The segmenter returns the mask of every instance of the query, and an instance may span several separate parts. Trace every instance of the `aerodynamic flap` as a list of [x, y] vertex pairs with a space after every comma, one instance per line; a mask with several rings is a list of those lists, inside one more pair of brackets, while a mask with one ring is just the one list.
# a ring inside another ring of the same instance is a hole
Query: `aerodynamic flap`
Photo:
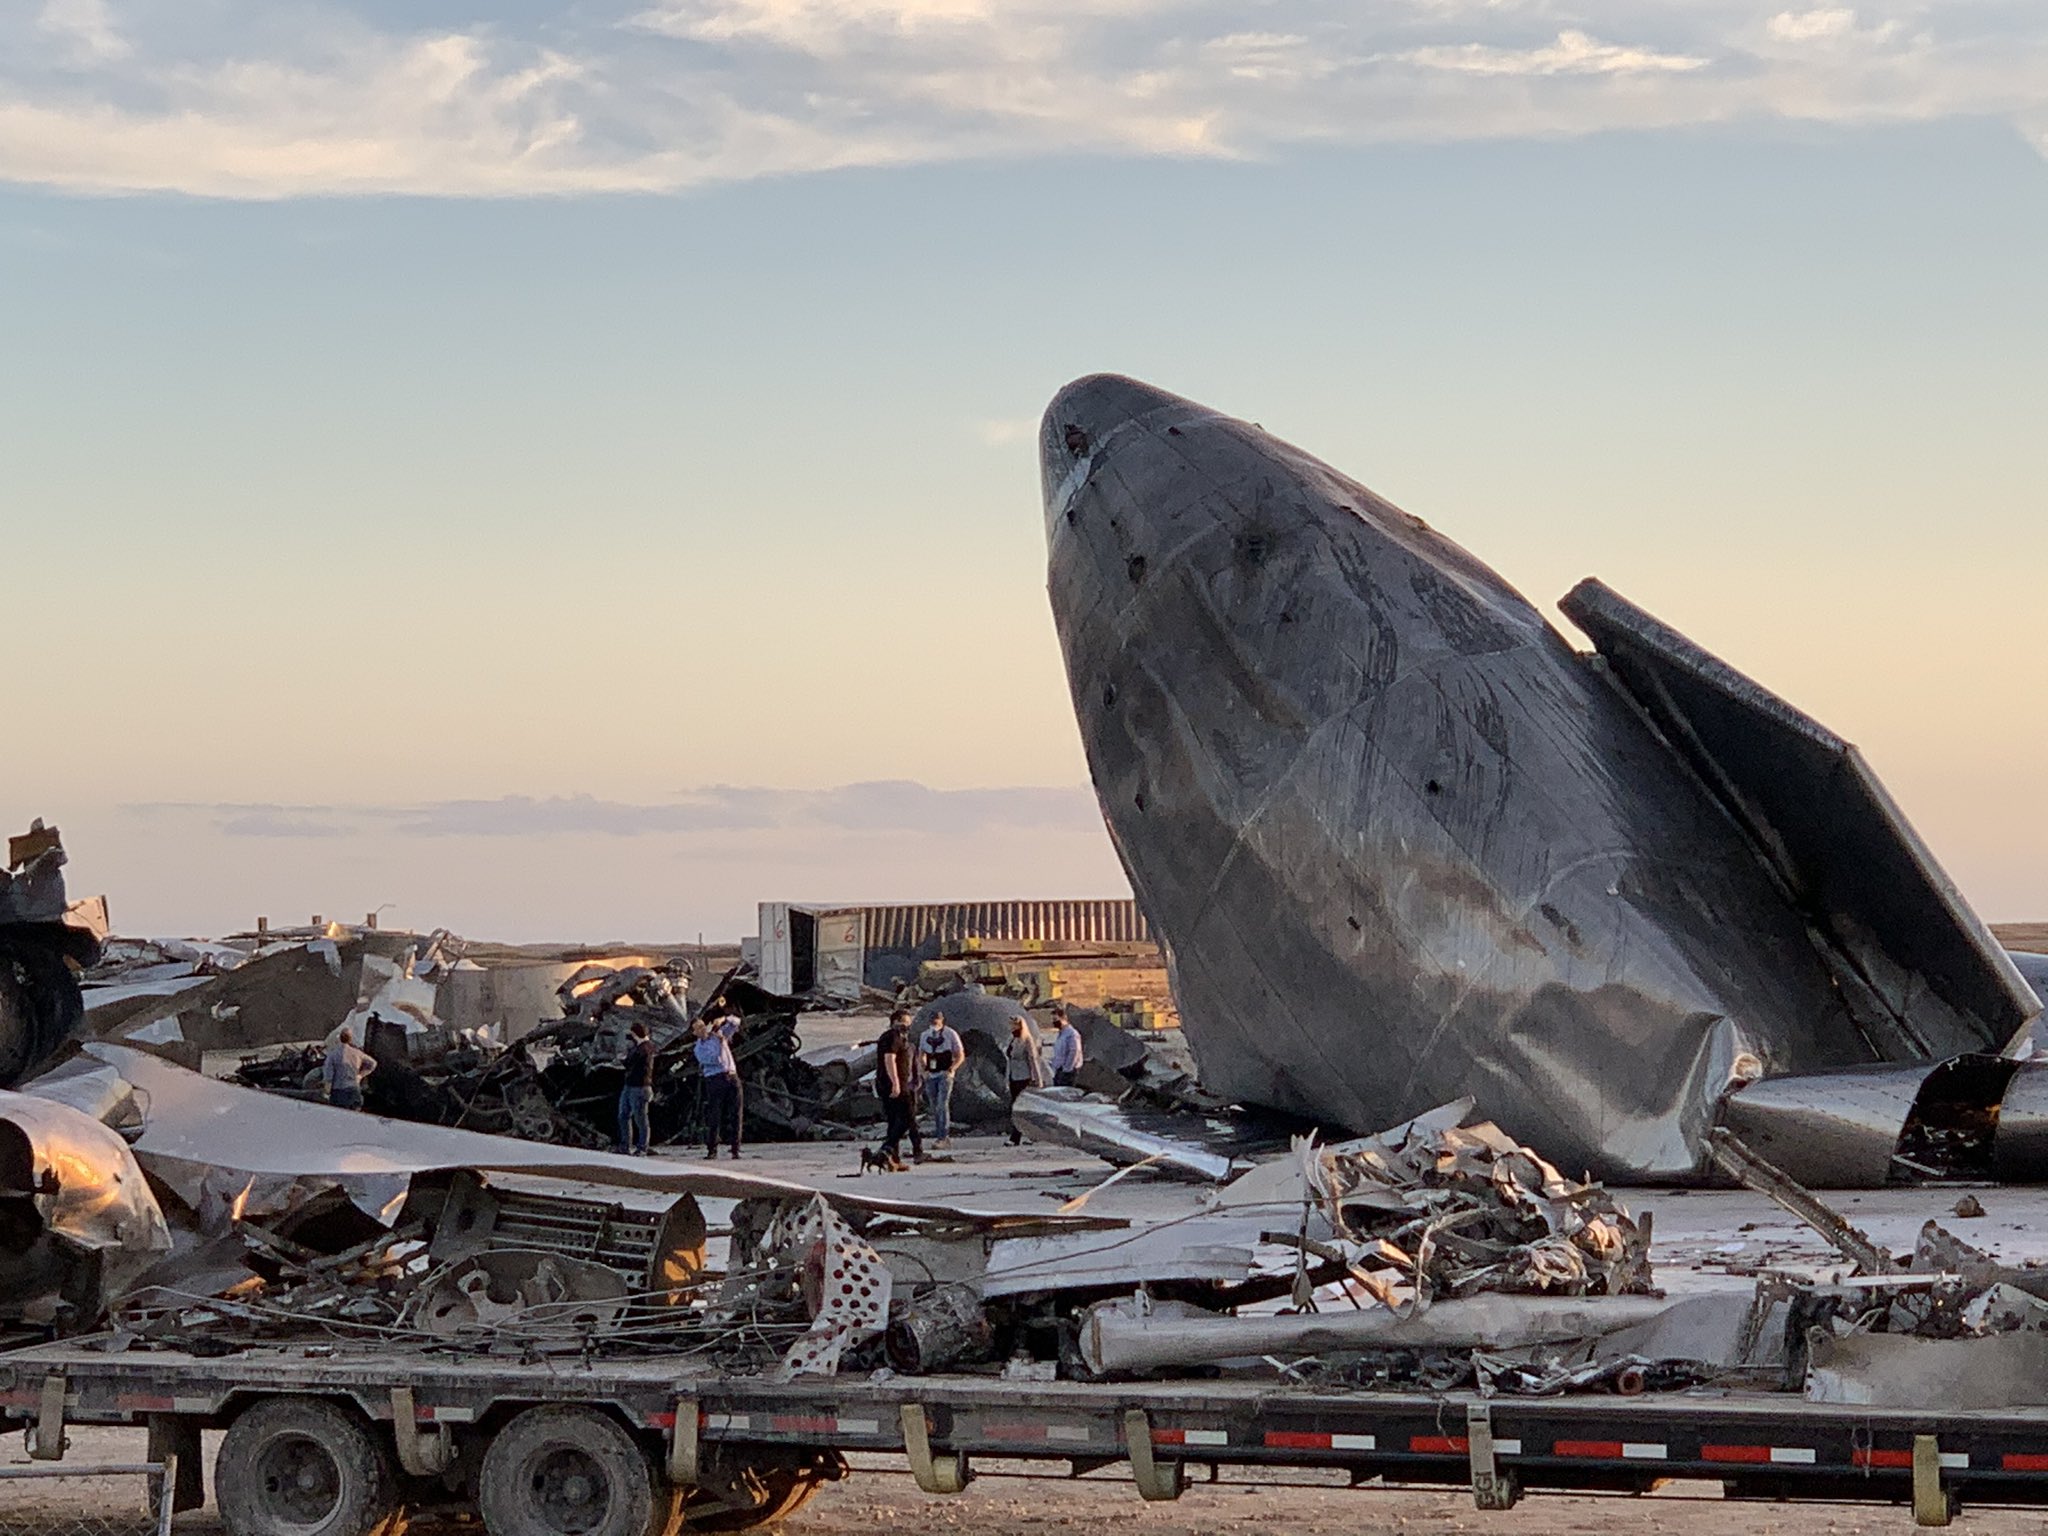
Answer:
[[1591, 640], [1610, 673], [1749, 835], [1824, 948], [1854, 1014], [1880, 1059], [1900, 1061], [2004, 1049], [2024, 1032], [2042, 1006], [2003, 951], [1963, 899], [1854, 746], [1608, 589], [1592, 578], [1571, 589], [1559, 606]]

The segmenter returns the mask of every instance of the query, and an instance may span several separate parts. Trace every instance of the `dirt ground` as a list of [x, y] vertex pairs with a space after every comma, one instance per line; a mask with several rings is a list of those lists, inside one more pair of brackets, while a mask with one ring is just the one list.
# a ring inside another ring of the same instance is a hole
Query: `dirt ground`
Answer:
[[[1479, 1512], [1466, 1494], [1244, 1481], [1193, 1484], [1178, 1502], [1147, 1506], [1114, 1471], [1079, 1480], [1018, 1476], [1022, 1464], [991, 1463], [962, 1496], [928, 1497], [881, 1459], [863, 1456], [850, 1479], [826, 1489], [811, 1505], [778, 1528], [789, 1536], [869, 1536], [877, 1530], [935, 1536], [954, 1531], [975, 1536], [1204, 1536], [1266, 1529], [1278, 1536], [1358, 1536], [1362, 1533], [1471, 1533], [1498, 1536], [1592, 1536], [1596, 1533], [1676, 1531], [1689, 1536], [1855, 1536], [1911, 1532], [1911, 1515], [1903, 1507], [1769, 1504], [1722, 1501], [1714, 1484], [1673, 1484], [1647, 1498], [1532, 1495], [1511, 1512]], [[67, 1536], [80, 1516], [101, 1516], [136, 1505], [141, 1482], [128, 1478], [24, 1486], [0, 1481], [0, 1530]], [[77, 1428], [67, 1463], [108, 1463], [142, 1459], [139, 1433]], [[2038, 1536], [2044, 1525], [2040, 1513], [1965, 1510], [1955, 1528], [1982, 1536]], [[173, 1529], [181, 1536], [222, 1536], [224, 1529], [211, 1507], [178, 1517]], [[439, 1523], [414, 1525], [413, 1536], [446, 1536], [478, 1530], [474, 1524]], [[17, 1440], [0, 1449], [0, 1466], [22, 1464], [22, 1448]], [[208, 1463], [219, 1437], [208, 1435]]]

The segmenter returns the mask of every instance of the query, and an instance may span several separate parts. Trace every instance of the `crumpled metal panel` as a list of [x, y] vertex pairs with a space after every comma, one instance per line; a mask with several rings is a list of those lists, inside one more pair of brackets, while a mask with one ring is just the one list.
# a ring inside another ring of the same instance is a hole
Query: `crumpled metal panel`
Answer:
[[1450, 541], [1322, 463], [1251, 426], [1132, 380], [1097, 375], [1067, 387], [1048, 408], [1041, 434], [1052, 605], [1092, 777], [1133, 889], [1166, 946], [1174, 989], [1208, 1086], [1228, 1096], [1367, 1131], [1469, 1093], [1479, 1112], [1576, 1175], [1663, 1180], [1698, 1177], [1716, 1100], [1759, 1061], [1768, 1073], [1819, 1072], [1874, 1059], [1801, 920], [1737, 826], [1637, 710], [1500, 578]]
[[172, 1247], [170, 1234], [161, 1210], [126, 1142], [106, 1125], [70, 1105], [24, 1093], [0, 1089], [0, 1161], [7, 1166], [9, 1187], [0, 1190], [0, 1198], [31, 1200], [43, 1230], [79, 1248], [99, 1255], [97, 1277], [104, 1294], [113, 1294]]
[[1926, 1080], [1940, 1068], [1933, 1061], [1882, 1065], [1835, 1073], [1759, 1081], [1734, 1094], [1723, 1107], [1722, 1122], [1745, 1146], [1801, 1184], [1823, 1188], [1871, 1188], [1886, 1184], [1900, 1139]]
[[1559, 606], [1589, 636], [1623, 685], [1769, 859], [1789, 898], [1826, 946], [1852, 1010], [1882, 1059], [1903, 1060], [2005, 1049], [2023, 1035], [2042, 1004], [1851, 744], [1590, 578], [1569, 592]]
[[1999, 1179], [2012, 1182], [2036, 1182], [2048, 1177], [2048, 1060], [2023, 1063], [2008, 1084], [1999, 1110], [1997, 1129], [1993, 1142], [1993, 1165]]
[[1026, 1093], [1016, 1100], [1011, 1113], [1018, 1130], [1030, 1141], [1073, 1148], [1122, 1167], [1149, 1166], [1171, 1176], [1221, 1184], [1246, 1170], [1238, 1155], [1248, 1150], [1247, 1138], [1227, 1123], [1212, 1123], [1186, 1116], [1134, 1113], [1116, 1103], [1069, 1088], [1048, 1088]]

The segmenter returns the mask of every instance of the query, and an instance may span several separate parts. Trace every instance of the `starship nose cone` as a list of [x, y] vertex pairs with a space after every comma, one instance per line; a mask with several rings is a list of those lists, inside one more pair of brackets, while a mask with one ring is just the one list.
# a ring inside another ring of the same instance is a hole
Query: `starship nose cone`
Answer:
[[1052, 605], [1085, 748], [1106, 821], [1139, 901], [1166, 945], [1176, 996], [1207, 1085], [1233, 1097], [1369, 1132], [1460, 1096], [1568, 1169], [1613, 1177], [1692, 1177], [1719, 1098], [1744, 1075], [1828, 1070], [1889, 1055], [1853, 1010], [1812, 920], [1738, 818], [1597, 658], [1579, 654], [1500, 576], [1424, 523], [1262, 429], [1132, 379], [1097, 374], [1068, 385], [1047, 408], [1040, 435]]

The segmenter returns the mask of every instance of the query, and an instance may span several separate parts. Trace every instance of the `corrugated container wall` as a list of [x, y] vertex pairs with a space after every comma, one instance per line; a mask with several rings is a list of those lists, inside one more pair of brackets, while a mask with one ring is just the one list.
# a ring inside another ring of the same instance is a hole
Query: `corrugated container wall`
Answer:
[[1076, 900], [1024, 900], [871, 906], [864, 909], [867, 949], [916, 949], [933, 940], [951, 946], [972, 937], [999, 942], [1037, 941], [1048, 943], [1146, 943], [1152, 940], [1151, 930], [1134, 899], [1084, 899]]

